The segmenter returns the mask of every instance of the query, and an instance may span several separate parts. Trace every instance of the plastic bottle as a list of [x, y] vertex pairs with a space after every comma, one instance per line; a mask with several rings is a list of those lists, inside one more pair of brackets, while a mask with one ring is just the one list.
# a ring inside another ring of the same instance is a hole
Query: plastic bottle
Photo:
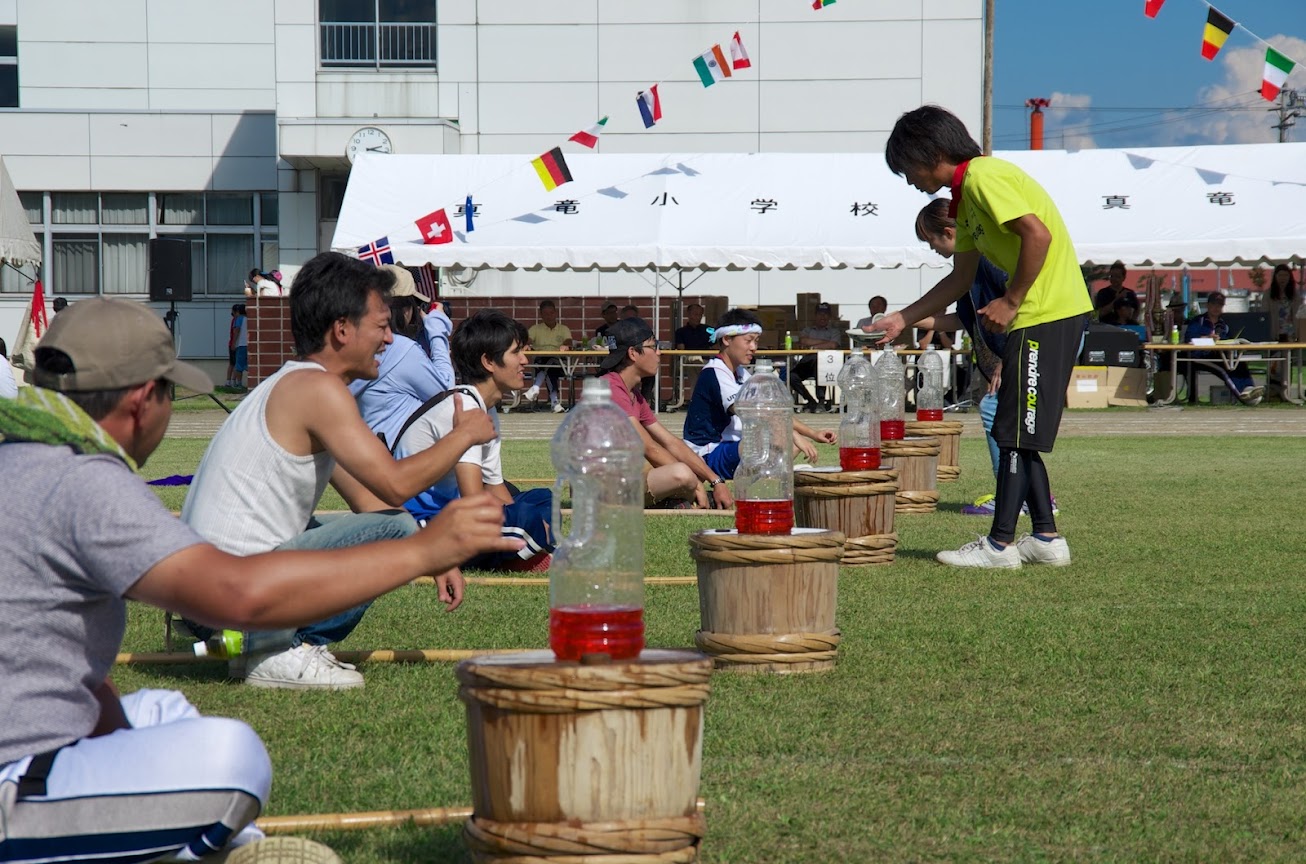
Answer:
[[917, 365], [920, 373], [920, 381], [916, 397], [916, 419], [920, 422], [938, 422], [943, 420], [943, 411], [945, 399], [944, 388], [944, 366], [942, 357], [933, 345], [929, 345], [924, 353], [919, 356]]
[[1179, 328], [1177, 324], [1171, 326], [1169, 337], [1170, 344], [1179, 344], [1180, 340]]
[[793, 526], [793, 410], [788, 391], [773, 372], [770, 360], [763, 358], [757, 361], [754, 372], [741, 389], [734, 407], [742, 426], [739, 446], [740, 462], [735, 474], [736, 527], [740, 534], [788, 534]]
[[905, 435], [905, 371], [903, 365], [892, 349], [885, 349], [874, 366], [876, 377], [877, 410], [880, 426], [880, 436], [882, 440], [902, 440]]
[[222, 630], [206, 639], [193, 644], [193, 650], [196, 656], [228, 659], [243, 655], [258, 654], [286, 650], [292, 646], [295, 630], [283, 630], [244, 632], [236, 630]]
[[[585, 379], [580, 402], [560, 425], [552, 441], [552, 461], [558, 477], [553, 499], [552, 530], [557, 542], [550, 569], [549, 643], [557, 659], [577, 661], [585, 654], [606, 654], [615, 660], [636, 657], [644, 647], [643, 443], [624, 412], [613, 403], [608, 382], [598, 378]], [[569, 485], [572, 504], [571, 532], [564, 537], [561, 529], [560, 501]]]
[[791, 331], [787, 330], [785, 334], [784, 343], [784, 347], [786, 351], [791, 351], [793, 347], [793, 343]]
[[843, 414], [838, 434], [840, 465], [843, 471], [877, 470], [880, 466], [880, 436], [875, 404], [874, 369], [861, 353], [854, 353], [842, 368], [837, 380], [843, 399]]

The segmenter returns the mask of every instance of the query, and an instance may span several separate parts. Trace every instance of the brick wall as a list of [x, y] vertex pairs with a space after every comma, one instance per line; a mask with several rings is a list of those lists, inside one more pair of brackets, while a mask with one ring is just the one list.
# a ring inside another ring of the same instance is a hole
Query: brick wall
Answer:
[[[252, 387], [268, 377], [293, 355], [288, 299], [276, 297], [258, 297], [247, 300], [249, 352], [248, 386]], [[594, 337], [595, 329], [603, 323], [602, 310], [609, 302], [621, 307], [630, 303], [637, 306], [641, 315], [652, 327], [654, 302], [651, 296], [621, 296], [616, 297], [554, 298], [559, 310], [559, 321], [571, 329], [575, 339]], [[512, 316], [528, 328], [539, 320], [538, 307], [543, 297], [459, 297], [451, 299], [454, 315], [450, 317], [455, 325], [479, 309], [496, 308]], [[674, 334], [672, 310], [676, 297], [671, 294], [659, 297], [660, 315], [657, 339], [670, 342]], [[725, 298], [706, 295], [684, 295], [685, 305], [700, 303], [710, 311], [704, 322], [711, 324], [715, 310], [726, 309]], [[669, 357], [663, 368], [663, 400], [673, 398]]]

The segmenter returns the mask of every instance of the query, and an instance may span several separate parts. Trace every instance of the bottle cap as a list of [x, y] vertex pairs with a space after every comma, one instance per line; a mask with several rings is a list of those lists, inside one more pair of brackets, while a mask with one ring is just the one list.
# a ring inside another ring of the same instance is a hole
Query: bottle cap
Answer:
[[209, 653], [207, 642], [202, 640], [194, 643], [192, 647], [196, 657], [207, 657]]

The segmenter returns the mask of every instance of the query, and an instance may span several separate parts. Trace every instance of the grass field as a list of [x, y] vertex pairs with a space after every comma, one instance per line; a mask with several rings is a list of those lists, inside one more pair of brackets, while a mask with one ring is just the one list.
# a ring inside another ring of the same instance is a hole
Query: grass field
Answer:
[[[1303, 722], [1306, 596], [1300, 588], [1300, 502], [1306, 441], [1288, 438], [1139, 438], [1066, 438], [1048, 461], [1075, 563], [1068, 568], [995, 573], [948, 570], [932, 562], [933, 553], [986, 531], [987, 520], [959, 515], [960, 505], [989, 490], [991, 476], [980, 440], [963, 440], [961, 482], [943, 486], [941, 513], [899, 517], [899, 560], [889, 567], [841, 571], [838, 621], [844, 635], [838, 667], [825, 675], [783, 677], [716, 675], [707, 712], [701, 794], [708, 800], [705, 862], [858, 862], [876, 860], [1301, 860], [1306, 857], [1306, 726]], [[418, 808], [470, 804], [464, 718], [450, 666], [365, 665], [365, 690], [334, 694], [257, 691], [226, 683], [217, 669], [120, 669], [120, 686], [181, 688], [203, 712], [244, 718], [264, 736], [277, 769], [270, 814]], [[345, 648], [537, 648], [546, 645], [545, 588], [472, 587], [463, 609], [445, 615], [429, 588], [409, 587], [379, 599]], [[457, 827], [323, 834], [350, 864], [465, 861]], [[651, 647], [688, 647], [698, 623], [697, 595], [692, 585], [648, 590], [646, 619]], [[664, 517], [645, 521], [648, 575], [692, 575], [686, 534], [724, 519]], [[169, 440], [145, 470], [147, 478], [192, 471], [205, 442]], [[547, 441], [505, 444], [507, 476], [547, 474]], [[162, 650], [161, 612], [139, 606], [132, 610], [126, 650]], [[164, 499], [179, 507], [181, 494], [167, 489]]]

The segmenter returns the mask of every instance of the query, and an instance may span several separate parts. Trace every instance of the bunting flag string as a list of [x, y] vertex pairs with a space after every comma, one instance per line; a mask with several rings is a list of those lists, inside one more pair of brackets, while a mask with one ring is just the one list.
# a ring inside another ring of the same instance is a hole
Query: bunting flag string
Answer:
[[[1262, 84], [1259, 92], [1266, 101], [1274, 101], [1284, 87], [1287, 78], [1300, 63], [1277, 49], [1266, 40], [1242, 24], [1230, 18], [1206, 0], [1199, 0], [1208, 8], [1207, 21], [1203, 29], [1202, 56], [1208, 60], [1214, 60], [1234, 29], [1238, 28], [1266, 47], [1266, 53]], [[1166, 0], [1144, 0], [1144, 15], [1155, 20]]]

